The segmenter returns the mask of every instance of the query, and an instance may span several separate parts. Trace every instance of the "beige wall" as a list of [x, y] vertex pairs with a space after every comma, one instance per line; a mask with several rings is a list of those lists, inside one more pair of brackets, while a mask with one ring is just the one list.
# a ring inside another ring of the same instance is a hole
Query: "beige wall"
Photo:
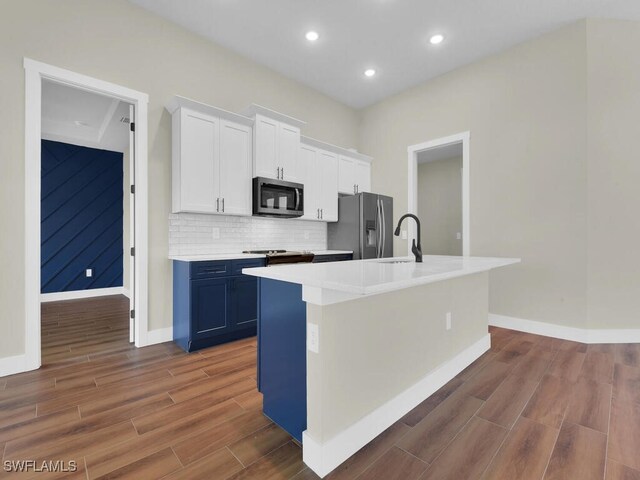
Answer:
[[0, 236], [0, 316], [0, 357], [18, 355], [24, 351], [24, 128], [24, 81], [23, 56], [149, 93], [149, 239], [149, 323], [151, 329], [170, 326], [172, 317], [171, 265], [167, 258], [168, 245], [167, 220], [170, 208], [170, 116], [163, 107], [175, 93], [233, 111], [239, 111], [254, 101], [307, 121], [303, 134], [348, 147], [356, 146], [359, 117], [353, 110], [311, 89], [296, 83], [122, 0], [15, 0], [4, 6], [0, 20], [0, 87], [3, 93], [0, 111], [0, 180], [1, 223], [4, 232]]
[[[407, 146], [470, 130], [470, 243], [472, 255], [488, 255], [523, 258], [522, 264], [491, 273], [490, 306], [493, 313], [572, 326], [583, 326], [586, 317], [587, 223], [587, 172], [586, 155], [587, 81], [586, 22], [579, 22], [399, 94], [363, 111], [360, 150], [373, 156], [372, 190], [395, 197], [394, 214], [398, 218], [407, 209]], [[406, 253], [406, 241], [396, 240], [395, 253]]]
[[638, 142], [640, 138], [640, 56], [637, 51], [640, 44], [640, 22], [589, 20], [587, 24], [588, 70], [588, 289], [589, 328], [640, 328], [640, 162]]
[[462, 156], [418, 164], [418, 177], [417, 181], [418, 193], [418, 208], [417, 213], [421, 221], [422, 248], [423, 254], [446, 255], [462, 255], [462, 240], [457, 238], [457, 234], [462, 232]]

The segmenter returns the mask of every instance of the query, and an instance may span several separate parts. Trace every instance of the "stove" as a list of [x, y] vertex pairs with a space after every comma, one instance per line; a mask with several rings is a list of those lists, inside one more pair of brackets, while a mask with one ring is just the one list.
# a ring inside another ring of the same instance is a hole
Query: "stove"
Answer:
[[304, 251], [295, 251], [277, 250], [257, 250], [245, 251], [242, 253], [251, 254], [258, 254], [266, 256], [266, 265], [269, 266], [284, 264], [306, 263], [310, 263], [314, 260], [314, 255], [312, 252]]

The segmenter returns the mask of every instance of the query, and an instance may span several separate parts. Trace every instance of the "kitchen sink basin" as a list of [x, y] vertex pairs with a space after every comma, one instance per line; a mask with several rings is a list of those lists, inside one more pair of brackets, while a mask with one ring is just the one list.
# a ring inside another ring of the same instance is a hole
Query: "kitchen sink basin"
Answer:
[[396, 264], [400, 264], [415, 263], [414, 260], [381, 260], [377, 263]]

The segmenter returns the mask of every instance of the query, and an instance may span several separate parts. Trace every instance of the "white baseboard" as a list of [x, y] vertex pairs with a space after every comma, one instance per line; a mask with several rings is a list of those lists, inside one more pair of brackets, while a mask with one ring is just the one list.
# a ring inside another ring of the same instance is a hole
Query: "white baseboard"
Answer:
[[113, 287], [109, 288], [93, 289], [74, 291], [50, 293], [40, 294], [40, 301], [43, 303], [57, 301], [80, 299], [114, 295], [126, 295], [123, 287]]
[[173, 341], [173, 327], [169, 327], [160, 329], [152, 330], [147, 332], [146, 342], [146, 346], [172, 341]]
[[487, 335], [430, 373], [421, 380], [340, 433], [324, 443], [319, 443], [306, 432], [303, 432], [303, 461], [318, 475], [322, 478], [328, 474], [351, 456], [443, 386], [490, 348], [490, 335]]
[[509, 329], [545, 336], [574, 341], [587, 344], [602, 343], [640, 343], [640, 329], [587, 329], [571, 327], [548, 323], [495, 314], [489, 314], [489, 325]]
[[37, 369], [40, 366], [30, 365], [26, 355], [22, 354], [24, 355], [12, 356], [13, 357], [0, 358], [0, 377], [11, 375]]

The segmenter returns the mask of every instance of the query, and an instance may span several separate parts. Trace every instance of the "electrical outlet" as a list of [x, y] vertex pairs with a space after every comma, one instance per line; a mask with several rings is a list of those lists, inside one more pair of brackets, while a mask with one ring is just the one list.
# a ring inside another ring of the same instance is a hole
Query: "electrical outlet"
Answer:
[[86, 269], [86, 277], [89, 278], [93, 276], [93, 272], [92, 269]]
[[304, 233], [304, 238], [305, 240], [309, 240], [309, 233], [310, 232], [306, 231]]
[[401, 233], [401, 238], [404, 240], [408, 239], [407, 238], [407, 232], [406, 230], [402, 230]]
[[307, 346], [308, 350], [315, 353], [319, 353], [319, 325], [309, 323], [307, 326]]
[[452, 317], [451, 312], [447, 312], [446, 315], [446, 330], [451, 330], [452, 326]]
[[217, 240], [220, 239], [220, 229], [217, 227], [213, 227], [212, 230], [212, 238], [213, 240]]

